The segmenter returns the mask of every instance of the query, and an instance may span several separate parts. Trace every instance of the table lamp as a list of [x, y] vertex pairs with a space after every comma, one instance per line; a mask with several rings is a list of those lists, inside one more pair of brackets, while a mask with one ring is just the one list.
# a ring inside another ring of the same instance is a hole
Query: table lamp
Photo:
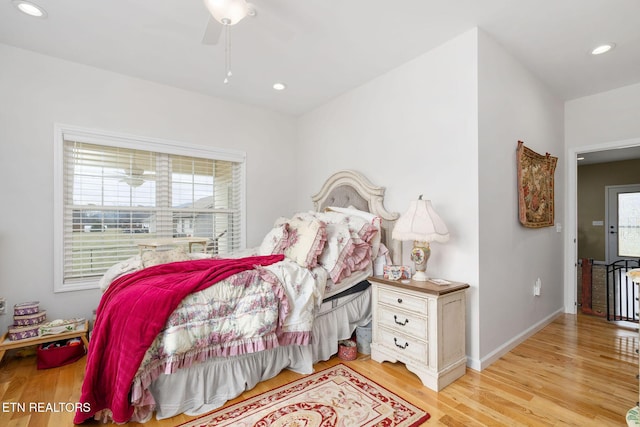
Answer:
[[411, 279], [418, 281], [427, 281], [426, 266], [431, 253], [429, 243], [434, 241], [439, 242], [446, 242], [449, 238], [448, 230], [445, 224], [433, 208], [430, 200], [423, 200], [421, 194], [418, 199], [411, 202], [409, 208], [405, 214], [401, 215], [397, 221], [392, 233], [392, 238], [397, 240], [406, 241], [414, 241], [413, 248], [411, 252], [411, 259], [415, 265], [415, 273]]

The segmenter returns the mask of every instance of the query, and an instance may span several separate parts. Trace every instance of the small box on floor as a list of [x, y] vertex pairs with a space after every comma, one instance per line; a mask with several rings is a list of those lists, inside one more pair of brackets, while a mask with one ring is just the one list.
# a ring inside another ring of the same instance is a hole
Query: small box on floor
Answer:
[[338, 357], [343, 360], [348, 361], [355, 360], [357, 356], [357, 346], [355, 340], [343, 340], [339, 341], [338, 350]]

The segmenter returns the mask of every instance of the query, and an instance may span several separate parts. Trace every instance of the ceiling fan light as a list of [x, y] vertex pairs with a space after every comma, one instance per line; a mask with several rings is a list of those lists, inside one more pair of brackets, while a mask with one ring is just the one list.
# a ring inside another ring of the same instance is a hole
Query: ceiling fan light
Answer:
[[136, 188], [141, 186], [145, 181], [142, 177], [130, 176], [121, 179], [121, 181], [125, 182], [127, 184], [131, 187], [135, 187]]
[[215, 19], [223, 25], [234, 25], [248, 15], [249, 11], [249, 6], [245, 0], [204, 0], [205, 5]]

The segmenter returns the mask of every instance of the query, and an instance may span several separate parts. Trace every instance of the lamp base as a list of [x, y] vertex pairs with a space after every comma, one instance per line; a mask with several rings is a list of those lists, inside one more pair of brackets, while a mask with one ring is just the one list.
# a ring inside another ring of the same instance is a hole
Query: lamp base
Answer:
[[412, 277], [412, 280], [417, 281], [428, 281], [429, 279], [430, 278], [426, 275], [425, 271], [416, 271]]
[[425, 272], [427, 263], [431, 253], [430, 247], [428, 242], [414, 241], [414, 245], [411, 254], [411, 259], [415, 264], [415, 272], [412, 279], [416, 281], [427, 281], [428, 278]]

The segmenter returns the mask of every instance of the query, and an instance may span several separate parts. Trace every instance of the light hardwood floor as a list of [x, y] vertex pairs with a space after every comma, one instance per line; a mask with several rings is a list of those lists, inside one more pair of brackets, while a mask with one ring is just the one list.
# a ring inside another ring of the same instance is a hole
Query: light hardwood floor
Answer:
[[[617, 326], [597, 317], [563, 315], [480, 373], [467, 368], [467, 374], [437, 394], [422, 386], [417, 377], [405, 369], [402, 364], [376, 363], [364, 354], [348, 365], [406, 399], [428, 411], [432, 418], [424, 425], [465, 426], [495, 425], [500, 426], [625, 426], [625, 414], [638, 400], [638, 354], [638, 333], [636, 329]], [[16, 427], [71, 426], [73, 415], [66, 412], [29, 412], [29, 402], [77, 402], [84, 370], [84, 360], [60, 368], [37, 371], [34, 357], [18, 358], [5, 358], [0, 365], [0, 395], [2, 399], [1, 426]], [[297, 379], [300, 375], [287, 371], [264, 383], [234, 400], [230, 404]], [[194, 417], [178, 416], [164, 421], [151, 420], [145, 427], [174, 426]], [[334, 358], [315, 367], [321, 369], [342, 362]], [[26, 404], [26, 411], [12, 410], [19, 403]]]

